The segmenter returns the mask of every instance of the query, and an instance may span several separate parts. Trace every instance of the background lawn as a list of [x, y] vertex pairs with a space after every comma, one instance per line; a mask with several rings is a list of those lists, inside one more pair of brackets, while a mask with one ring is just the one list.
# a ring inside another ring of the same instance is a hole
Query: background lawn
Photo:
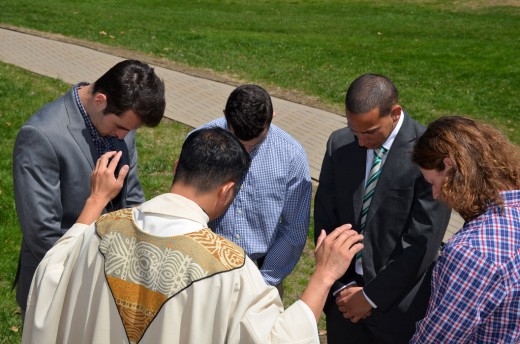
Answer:
[[16, 272], [21, 239], [21, 235], [14, 204], [12, 173], [12, 152], [17, 131], [29, 116], [43, 104], [52, 101], [71, 87], [53, 79], [39, 77], [12, 66], [0, 63], [0, 185], [0, 222], [1, 226], [0, 235], [0, 269], [0, 343], [18, 343], [21, 338], [21, 316], [15, 301], [15, 292], [11, 290]]
[[243, 1], [208, 0], [202, 1], [140, 0], [129, 1], [61, 0], [0, 0], [0, 22], [140, 51], [193, 67], [209, 69], [240, 81], [260, 83], [270, 90], [281, 88], [314, 97], [327, 107], [341, 114], [344, 93], [349, 83], [358, 75], [368, 72], [384, 74], [394, 80], [401, 92], [401, 101], [415, 118], [424, 124], [445, 113], [470, 115], [501, 125], [516, 142], [520, 142], [517, 117], [520, 109], [520, 59], [518, 55], [520, 40], [520, 0], [468, 1], [424, 0], [345, 1], [315, 0], [286, 1], [274, 0]]
[[[425, 124], [443, 114], [464, 114], [490, 122], [504, 130], [514, 142], [519, 143], [520, 83], [520, 0], [471, 1], [330, 1], [326, 0], [190, 1], [155, 0], [113, 1], [42, 0], [37, 2], [24, 0], [0, 0], [0, 24], [24, 27], [136, 51], [176, 62], [180, 69], [201, 69], [216, 78], [236, 82], [254, 82], [265, 86], [271, 93], [341, 113], [345, 89], [354, 78], [366, 72], [385, 74], [395, 81], [401, 93], [401, 101], [415, 118]], [[19, 343], [21, 336], [21, 321], [11, 289], [15, 272], [21, 236], [14, 206], [12, 186], [12, 150], [16, 133], [24, 121], [41, 106], [65, 93], [71, 87], [61, 82], [29, 73], [12, 66], [0, 63], [0, 230], [0, 326], [0, 343]], [[172, 165], [179, 152], [181, 143], [190, 128], [176, 122], [164, 121], [157, 129], [142, 128], [138, 132], [138, 146], [140, 157], [140, 175], [148, 199], [168, 189], [172, 176]], [[302, 259], [286, 282], [286, 304], [293, 302], [301, 293], [313, 268], [312, 244], [309, 240]]]
[[[0, 62], [0, 101], [0, 170], [0, 222], [2, 226], [0, 233], [0, 304], [0, 343], [19, 343], [21, 339], [21, 314], [15, 300], [15, 291], [11, 291], [16, 270], [21, 238], [21, 234], [15, 210], [12, 182], [12, 150], [18, 129], [42, 105], [57, 98], [70, 89], [70, 85], [45, 77], [39, 76], [16, 67]], [[140, 157], [139, 169], [140, 179], [147, 199], [168, 191], [171, 184], [173, 164], [179, 155], [183, 140], [191, 128], [182, 124], [165, 119], [157, 128], [142, 128], [138, 130], [137, 144]], [[303, 255], [294, 272], [286, 281], [285, 300], [287, 305], [293, 303], [302, 292], [314, 267], [313, 248], [310, 233], [308, 244]], [[321, 327], [325, 328], [322, 321]]]

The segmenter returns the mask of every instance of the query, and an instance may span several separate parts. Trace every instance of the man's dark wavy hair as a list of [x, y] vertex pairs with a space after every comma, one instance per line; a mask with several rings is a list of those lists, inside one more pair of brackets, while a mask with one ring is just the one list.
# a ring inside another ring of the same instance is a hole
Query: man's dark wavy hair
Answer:
[[107, 106], [104, 112], [105, 114], [112, 113], [119, 115], [129, 110], [133, 110], [145, 126], [152, 127], [157, 126], [160, 122], [163, 116], [165, 108], [165, 88], [164, 83], [155, 73], [153, 68], [146, 64], [136, 60], [125, 60], [116, 64], [97, 80], [93, 83], [92, 94], [101, 93], [107, 97]]

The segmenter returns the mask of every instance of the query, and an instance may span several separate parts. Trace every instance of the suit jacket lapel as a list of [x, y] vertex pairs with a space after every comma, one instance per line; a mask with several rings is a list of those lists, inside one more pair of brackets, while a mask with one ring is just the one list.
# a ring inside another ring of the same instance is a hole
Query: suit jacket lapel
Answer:
[[78, 145], [88, 163], [92, 169], [95, 167], [94, 154], [96, 152], [96, 148], [91, 136], [87, 129], [83, 118], [76, 104], [71, 90], [65, 98], [65, 106], [69, 120], [67, 127], [70, 133]]
[[[353, 176], [352, 180], [358, 180], [362, 182], [357, 183], [357, 186], [354, 191], [353, 196], [353, 205], [356, 229], [359, 229], [359, 226], [361, 217], [360, 217], [362, 209], [364, 191], [365, 181], [365, 168], [354, 168], [356, 176]], [[357, 148], [358, 148], [354, 154], [359, 155], [351, 161], [360, 161], [361, 166], [366, 166], [366, 157], [367, 153], [365, 148], [360, 148], [356, 141]]]
[[394, 183], [392, 181], [396, 171], [399, 171], [404, 161], [410, 158], [410, 153], [413, 146], [412, 142], [416, 139], [416, 137], [410, 117], [404, 112], [404, 121], [395, 139], [383, 165], [371, 203], [367, 216], [366, 225], [367, 228], [374, 215], [385, 198], [385, 194], [389, 191]]

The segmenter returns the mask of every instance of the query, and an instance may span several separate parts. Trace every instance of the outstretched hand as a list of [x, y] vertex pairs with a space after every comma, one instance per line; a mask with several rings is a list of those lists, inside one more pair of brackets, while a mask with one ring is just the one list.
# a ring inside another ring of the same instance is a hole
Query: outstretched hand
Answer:
[[360, 242], [364, 237], [353, 230], [351, 224], [347, 224], [337, 228], [327, 236], [323, 229], [317, 241], [315, 252], [316, 267], [315, 271], [311, 277], [308, 285], [301, 296], [301, 300], [310, 308], [318, 322], [330, 289], [334, 282], [344, 275], [352, 261], [356, 253], [364, 247]]
[[105, 203], [105, 205], [116, 196], [121, 190], [123, 186], [125, 177], [127, 176], [129, 169], [129, 165], [124, 165], [120, 170], [116, 179], [115, 175], [115, 171], [122, 155], [121, 151], [118, 152], [112, 151], [104, 154], [97, 160], [96, 165], [90, 177], [91, 187], [91, 197]]
[[116, 179], [115, 171], [122, 155], [122, 152], [111, 151], [104, 154], [97, 160], [96, 165], [90, 177], [91, 187], [91, 193], [81, 213], [76, 222], [78, 223], [89, 224], [95, 221], [101, 214], [106, 205], [120, 192], [123, 186], [124, 182], [129, 170], [129, 166], [125, 165], [121, 168]]
[[349, 224], [345, 224], [337, 228], [328, 235], [322, 229], [320, 236], [318, 237], [315, 251], [316, 267], [316, 272], [318, 272], [332, 284], [337, 280], [342, 277], [350, 265], [356, 253], [360, 251], [363, 247], [361, 243], [363, 236], [351, 229], [353, 227]]

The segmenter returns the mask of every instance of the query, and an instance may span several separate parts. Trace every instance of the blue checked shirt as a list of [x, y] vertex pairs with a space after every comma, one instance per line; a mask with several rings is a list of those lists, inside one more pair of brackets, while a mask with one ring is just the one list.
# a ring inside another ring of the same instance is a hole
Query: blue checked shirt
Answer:
[[425, 319], [417, 323], [416, 332], [410, 343], [520, 343], [520, 190], [501, 192], [505, 202], [505, 207], [492, 206], [483, 214], [464, 225], [462, 229], [452, 237], [445, 246], [434, 270], [432, 284], [432, 293], [428, 310]]
[[[251, 166], [233, 203], [224, 215], [209, 223], [211, 229], [242, 247], [251, 259], [256, 260], [266, 257], [260, 271], [267, 284], [278, 285], [293, 269], [301, 256], [308, 235], [312, 188], [308, 163], [305, 151], [299, 143], [283, 130], [271, 124], [266, 139], [250, 153], [252, 160]], [[215, 126], [228, 129], [225, 118], [219, 118], [203, 126], [206, 127]]]

